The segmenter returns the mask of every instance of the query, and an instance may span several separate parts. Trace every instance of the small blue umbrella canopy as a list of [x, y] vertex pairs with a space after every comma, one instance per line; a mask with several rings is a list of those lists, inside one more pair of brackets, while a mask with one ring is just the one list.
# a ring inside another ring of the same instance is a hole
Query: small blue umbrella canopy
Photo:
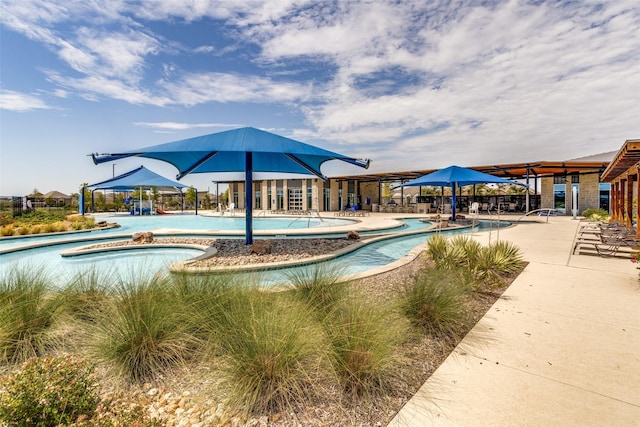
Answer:
[[414, 186], [446, 186], [452, 188], [452, 220], [455, 221], [456, 211], [456, 188], [463, 186], [484, 183], [509, 184], [512, 185], [526, 185], [515, 181], [509, 180], [471, 169], [453, 165], [434, 172], [405, 183], [397, 187]]
[[188, 186], [178, 182], [170, 180], [142, 166], [104, 181], [86, 186], [90, 189], [108, 189], [124, 191], [136, 189], [142, 187], [146, 189], [148, 188], [155, 187], [163, 189], [168, 188], [180, 190]]
[[369, 167], [369, 160], [357, 159], [329, 151], [275, 134], [250, 127], [236, 129], [119, 153], [91, 154], [95, 164], [136, 156], [165, 161], [175, 166], [179, 171], [177, 175], [178, 180], [191, 173], [235, 172], [245, 171], [246, 243], [250, 245], [253, 241], [252, 230], [252, 192], [253, 172], [291, 173], [314, 175], [323, 180], [327, 179], [320, 170], [323, 163], [330, 160], [339, 160], [365, 168]]
[[[88, 189], [92, 190], [92, 205], [93, 203], [93, 191], [98, 190], [105, 190], [124, 191], [135, 190], [141, 188], [148, 189], [154, 187], [162, 190], [171, 189], [177, 190], [182, 194], [182, 189], [188, 186], [178, 182], [170, 180], [142, 166], [119, 175], [110, 179], [86, 186]], [[81, 204], [81, 213], [84, 214], [84, 201]]]

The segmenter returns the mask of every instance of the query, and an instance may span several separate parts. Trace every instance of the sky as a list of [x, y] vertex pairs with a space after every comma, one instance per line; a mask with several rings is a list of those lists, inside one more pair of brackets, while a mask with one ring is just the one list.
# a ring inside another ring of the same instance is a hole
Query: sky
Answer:
[[[77, 193], [82, 183], [96, 183], [143, 165], [173, 180], [178, 170], [164, 162], [135, 158], [95, 166], [88, 154], [124, 151], [247, 126], [259, 128], [349, 156], [372, 159], [369, 172], [388, 172], [537, 161], [558, 161], [618, 150], [627, 139], [640, 138], [640, 3], [636, 0], [589, 1], [397, 0], [348, 1], [286, 0], [274, 1], [128, 0], [1, 0], [0, 5], [0, 196], [31, 194], [32, 190]], [[242, 178], [199, 174], [185, 176], [180, 182], [213, 192], [213, 180]], [[324, 165], [322, 171], [327, 176], [365, 173], [361, 168], [335, 161]]]

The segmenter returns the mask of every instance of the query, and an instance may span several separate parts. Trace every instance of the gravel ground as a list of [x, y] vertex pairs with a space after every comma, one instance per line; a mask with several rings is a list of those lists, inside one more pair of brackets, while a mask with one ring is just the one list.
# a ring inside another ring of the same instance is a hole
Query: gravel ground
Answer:
[[251, 247], [245, 244], [244, 239], [226, 239], [186, 238], [175, 237], [171, 238], [155, 238], [149, 243], [137, 243], [130, 240], [101, 243], [87, 247], [87, 249], [132, 246], [168, 244], [194, 244], [216, 248], [216, 254], [209, 258], [192, 262], [190, 266], [200, 267], [211, 266], [233, 266], [297, 260], [328, 254], [354, 244], [358, 240], [336, 239], [268, 239], [270, 253], [264, 254], [251, 253]]

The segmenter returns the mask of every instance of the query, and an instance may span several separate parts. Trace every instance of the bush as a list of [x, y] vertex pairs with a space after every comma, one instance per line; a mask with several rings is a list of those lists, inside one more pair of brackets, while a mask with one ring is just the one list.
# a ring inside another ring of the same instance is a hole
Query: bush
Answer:
[[609, 221], [610, 217], [609, 213], [603, 209], [588, 209], [584, 211], [580, 214], [590, 221], [602, 221], [604, 222]]
[[85, 362], [71, 356], [62, 357], [34, 358], [24, 364], [20, 370], [2, 381], [4, 390], [0, 394], [0, 419], [4, 420], [8, 425], [21, 426], [52, 426], [69, 425], [83, 419], [90, 419], [98, 406], [99, 399], [96, 384], [93, 377], [93, 367]]
[[184, 362], [193, 352], [193, 336], [189, 334], [182, 319], [182, 315], [166, 285], [163, 278], [149, 282], [124, 282], [118, 286], [117, 294], [107, 300], [103, 309], [95, 312], [96, 318], [95, 323], [86, 325], [88, 334], [91, 338], [89, 342], [89, 349], [96, 359], [106, 362], [110, 366], [122, 377], [130, 381], [139, 382], [153, 379]]
[[0, 278], [0, 361], [14, 363], [26, 361], [30, 358], [44, 355], [49, 348], [54, 347], [57, 342], [57, 338], [54, 332], [54, 327], [62, 312], [62, 300], [55, 294], [51, 292], [48, 285], [51, 279], [41, 269], [15, 269]]
[[440, 267], [426, 268], [415, 277], [414, 282], [405, 289], [401, 296], [401, 308], [404, 314], [414, 326], [433, 336], [456, 340], [466, 317], [465, 310], [465, 284], [460, 282], [464, 279], [464, 272], [456, 272]]
[[516, 273], [522, 269], [524, 262], [519, 248], [511, 242], [499, 241], [488, 246], [482, 248], [476, 261], [472, 268], [476, 277], [481, 280], [483, 284], [489, 286], [500, 285], [504, 282], [504, 277]]
[[242, 289], [229, 292], [225, 301], [224, 315], [216, 338], [222, 354], [223, 365], [231, 404], [243, 408], [248, 413], [258, 413], [264, 411], [278, 411], [299, 406], [309, 401], [314, 394], [326, 371], [320, 368], [323, 360], [327, 360], [323, 355], [322, 333], [317, 328], [302, 305], [293, 302], [281, 295], [254, 289]]
[[371, 397], [385, 392], [389, 387], [390, 379], [394, 377], [398, 361], [395, 357], [397, 346], [408, 338], [408, 325], [390, 311], [384, 308], [366, 303], [361, 296], [351, 296], [343, 300], [342, 304], [325, 318], [322, 323], [331, 345], [331, 360], [341, 386], [352, 398]]
[[431, 258], [437, 265], [446, 263], [447, 259], [448, 249], [449, 244], [447, 238], [440, 234], [435, 234], [430, 236], [427, 243], [427, 247], [426, 251]]
[[314, 264], [314, 265], [288, 273], [286, 277], [293, 288], [293, 295], [314, 310], [323, 313], [333, 310], [337, 303], [343, 299], [347, 292], [347, 285], [340, 280], [345, 276], [345, 269], [341, 267], [327, 267], [323, 264]]
[[3, 225], [1, 228], [0, 226], [0, 236], [13, 236], [16, 232], [13, 225], [11, 224], [7, 225]]

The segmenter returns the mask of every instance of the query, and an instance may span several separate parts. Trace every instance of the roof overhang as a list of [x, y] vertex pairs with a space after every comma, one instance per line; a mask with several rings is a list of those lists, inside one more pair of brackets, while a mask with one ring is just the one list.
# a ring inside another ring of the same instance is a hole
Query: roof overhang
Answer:
[[[587, 174], [594, 173], [601, 174], [608, 166], [610, 162], [602, 161], [561, 161], [557, 162], [549, 161], [539, 161], [541, 162], [519, 163], [468, 167], [471, 169], [507, 179], [520, 179], [567, 175], [576, 174]], [[425, 170], [384, 173], [377, 173], [358, 175], [332, 177], [333, 179], [342, 180], [357, 180], [361, 182], [373, 181], [384, 182], [392, 182], [412, 180], [436, 171], [439, 169], [427, 169]]]
[[616, 180], [617, 178], [630, 175], [638, 175], [638, 165], [640, 162], [640, 139], [625, 140], [625, 142], [612, 161], [604, 171], [601, 176], [601, 180], [604, 182], [611, 182]]

